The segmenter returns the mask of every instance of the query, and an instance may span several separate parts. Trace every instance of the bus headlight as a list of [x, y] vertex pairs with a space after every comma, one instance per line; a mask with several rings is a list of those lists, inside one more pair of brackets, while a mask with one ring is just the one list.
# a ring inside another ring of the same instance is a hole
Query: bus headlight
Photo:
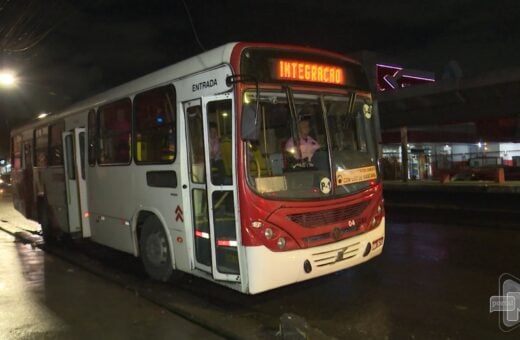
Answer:
[[296, 241], [289, 233], [282, 228], [271, 223], [260, 219], [255, 220], [250, 222], [243, 234], [243, 244], [246, 246], [251, 246], [264, 245], [273, 252], [293, 250], [300, 248], [299, 244]]

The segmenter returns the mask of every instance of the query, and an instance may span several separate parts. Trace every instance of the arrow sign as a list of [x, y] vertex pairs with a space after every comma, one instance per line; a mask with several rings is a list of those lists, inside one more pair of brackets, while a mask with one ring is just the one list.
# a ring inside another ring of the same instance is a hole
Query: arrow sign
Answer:
[[183, 212], [180, 206], [178, 205], [175, 210], [176, 217], [176, 221], [177, 223], [180, 219], [181, 222], [185, 221], [183, 219]]
[[377, 83], [379, 91], [392, 90], [394, 89], [407, 87], [415, 85], [433, 82], [435, 81], [435, 77], [433, 73], [419, 70], [405, 69], [400, 67], [387, 65], [377, 64]]

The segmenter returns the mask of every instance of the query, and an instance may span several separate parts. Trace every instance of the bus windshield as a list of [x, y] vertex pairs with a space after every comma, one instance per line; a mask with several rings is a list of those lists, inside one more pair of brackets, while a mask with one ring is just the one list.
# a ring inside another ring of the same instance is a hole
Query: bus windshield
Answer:
[[[370, 95], [352, 92], [348, 95], [336, 95], [307, 92], [293, 92], [289, 89], [286, 91], [261, 91], [258, 116], [261, 127], [258, 141], [246, 141], [246, 163], [249, 185], [259, 194], [269, 199], [300, 200], [339, 197], [362, 190], [368, 187], [371, 181], [377, 180], [375, 140], [371, 115], [372, 104]], [[244, 97], [246, 105], [256, 105], [256, 91], [246, 91]]]

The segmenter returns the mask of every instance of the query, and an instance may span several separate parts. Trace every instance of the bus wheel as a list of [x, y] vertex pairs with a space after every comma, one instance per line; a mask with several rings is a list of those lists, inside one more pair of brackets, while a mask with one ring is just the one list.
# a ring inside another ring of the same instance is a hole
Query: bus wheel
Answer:
[[49, 218], [48, 214], [48, 210], [46, 204], [42, 202], [38, 206], [37, 214], [38, 220], [41, 226], [43, 238], [46, 244], [51, 244], [56, 242], [57, 240], [53, 230], [52, 229]]
[[170, 252], [166, 235], [159, 220], [154, 216], [150, 216], [145, 221], [142, 228], [140, 240], [140, 249], [141, 259], [145, 269], [149, 276], [153, 279], [165, 282], [169, 280], [173, 275]]

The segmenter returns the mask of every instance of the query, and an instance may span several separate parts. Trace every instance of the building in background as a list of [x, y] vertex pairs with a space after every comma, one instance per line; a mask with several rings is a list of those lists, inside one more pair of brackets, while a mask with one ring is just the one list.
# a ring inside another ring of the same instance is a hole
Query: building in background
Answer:
[[[456, 62], [450, 62], [440, 80], [433, 72], [409, 69], [394, 64], [381, 62], [375, 54], [363, 53], [362, 58], [378, 103], [377, 108], [381, 129], [380, 150], [382, 155], [381, 166], [385, 179], [437, 179], [447, 174], [455, 179], [493, 179], [490, 169], [505, 168], [506, 179], [520, 179], [520, 101], [517, 96], [520, 91], [520, 70], [506, 70], [465, 79]], [[479, 175], [466, 176], [475, 172]]]

